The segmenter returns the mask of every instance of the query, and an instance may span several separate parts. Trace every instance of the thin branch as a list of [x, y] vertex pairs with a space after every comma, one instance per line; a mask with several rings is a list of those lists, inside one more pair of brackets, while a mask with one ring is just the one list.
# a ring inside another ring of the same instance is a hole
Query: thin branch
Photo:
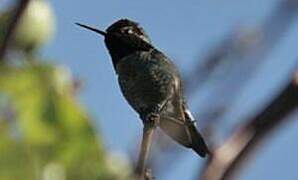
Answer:
[[147, 162], [150, 150], [150, 147], [152, 143], [152, 139], [155, 128], [155, 126], [150, 123], [144, 123], [143, 136], [142, 140], [141, 149], [139, 156], [137, 165], [136, 170], [136, 172], [135, 172], [138, 178], [139, 179], [143, 179], [148, 180], [153, 179], [150, 171], [146, 169]]
[[[280, 0], [271, 13], [258, 25], [247, 28], [237, 28], [225, 36], [226, 38], [219, 42], [209, 54], [205, 58], [203, 57], [197, 67], [190, 72], [186, 81], [186, 89], [190, 97], [195, 93], [204, 94], [197, 105], [202, 108], [196, 112], [201, 119], [205, 119], [199, 125], [204, 128], [223, 120], [222, 116], [232, 109], [230, 109], [231, 105], [242, 91], [243, 92], [245, 85], [253, 76], [259, 65], [266, 60], [271, 51], [278, 45], [284, 36], [291, 28], [293, 26], [298, 15], [298, 0]], [[225, 93], [225, 97], [221, 95]], [[208, 118], [214, 116], [210, 119]]]
[[244, 162], [247, 162], [247, 160], [252, 153], [259, 145], [265, 137], [284, 122], [285, 122], [291, 118], [286, 118], [298, 105], [298, 74], [296, 74], [294, 80], [291, 81], [287, 86], [270, 104], [270, 105], [241, 128], [236, 131], [226, 142], [226, 143], [214, 151], [213, 156], [208, 161], [206, 166], [200, 179], [204, 180], [208, 180], [231, 179], [239, 169]]
[[0, 46], [0, 61], [3, 61], [6, 52], [10, 42], [13, 37], [15, 31], [18, 23], [20, 20], [24, 12], [30, 1], [31, 0], [19, 0], [19, 2], [18, 2], [15, 10], [13, 13], [11, 20], [12, 21], [8, 24], [6, 33], [4, 37], [4, 39], [1, 45]]
[[[298, 14], [298, 5], [297, 0], [281, 0], [277, 6], [265, 20], [257, 26], [243, 29], [243, 28], [233, 30], [226, 35], [226, 38], [219, 42], [196, 66], [187, 76], [185, 80], [186, 88], [188, 94], [196, 93], [199, 88], [204, 87], [204, 83], [209, 82], [213, 78], [226, 80], [231, 71], [237, 73], [241, 72], [241, 76], [234, 76], [232, 73], [232, 77], [237, 77], [233, 80], [236, 84], [232, 87], [223, 80], [223, 84], [229, 87], [228, 91], [239, 92], [238, 88], [233, 87], [242, 87], [242, 82], [246, 82], [246, 79], [250, 77], [260, 62], [262, 62], [271, 51], [282, 39], [282, 38], [293, 25]], [[214, 75], [218, 71], [225, 71], [226, 76], [222, 76], [223, 72], [218, 75]], [[218, 79], [216, 83], [217, 85], [220, 81]], [[221, 88], [218, 92], [222, 92]], [[217, 97], [214, 99], [222, 99]], [[237, 71], [233, 70], [235, 67]], [[235, 97], [233, 92], [231, 94]], [[211, 95], [212, 98], [215, 95]], [[229, 99], [227, 102], [231, 102]]]

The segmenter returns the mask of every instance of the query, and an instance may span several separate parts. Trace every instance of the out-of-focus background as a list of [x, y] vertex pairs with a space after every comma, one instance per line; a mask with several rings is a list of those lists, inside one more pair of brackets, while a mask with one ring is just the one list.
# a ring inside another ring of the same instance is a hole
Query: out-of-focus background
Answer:
[[[150, 36], [155, 46], [169, 56], [179, 68], [184, 79], [186, 95], [190, 108], [198, 121], [198, 127], [203, 133], [212, 149], [218, 147], [246, 120], [263, 110], [290, 80], [298, 61], [297, 43], [298, 35], [298, 0], [254, 0], [246, 1], [240, 0], [159, 1], [155, 0], [143, 2], [136, 0], [67, 1], [55, 0], [31, 0], [16, 29], [0, 65], [0, 180], [10, 180], [33, 179], [39, 180], [94, 179], [129, 179], [138, 152], [142, 134], [142, 124], [137, 115], [127, 103], [121, 94], [109, 55], [104, 45], [103, 38], [79, 28], [73, 23], [80, 22], [104, 29], [118, 19], [127, 18], [139, 22]], [[241, 170], [237, 179], [249, 180], [278, 179], [297, 179], [298, 125], [297, 121], [290, 121], [276, 129], [247, 161]], [[191, 180], [198, 179], [206, 160], [199, 157], [193, 152], [174, 143], [159, 131], [155, 137], [150, 159], [153, 174], [158, 180], [179, 179]], [[1, 0], [0, 5], [0, 44], [2, 44], [18, 0]], [[286, 118], [297, 119], [297, 113], [293, 113]]]

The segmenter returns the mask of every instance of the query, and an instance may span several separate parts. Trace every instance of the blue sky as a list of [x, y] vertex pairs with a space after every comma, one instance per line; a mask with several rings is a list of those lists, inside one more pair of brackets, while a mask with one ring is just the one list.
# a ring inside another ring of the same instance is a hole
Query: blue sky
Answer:
[[[221, 40], [227, 34], [236, 27], [244, 25], [249, 26], [256, 25], [266, 18], [279, 1], [275, 0], [252, 0], [248, 1], [240, 0], [191, 0], [185, 1], [171, 0], [154, 0], [143, 2], [136, 0], [67, 1], [53, 0], [51, 2], [57, 16], [57, 27], [56, 38], [43, 50], [43, 57], [52, 60], [56, 63], [69, 67], [75, 76], [86, 82], [81, 94], [81, 100], [95, 120], [96, 126], [102, 134], [108, 149], [122, 152], [126, 154], [140, 141], [142, 125], [136, 113], [130, 108], [121, 94], [110, 58], [103, 42], [103, 38], [82, 30], [75, 26], [74, 22], [81, 22], [104, 29], [113, 22], [121, 18], [129, 18], [138, 22], [142, 25], [150, 36], [155, 46], [172, 58], [184, 75], [203, 57], [213, 45]], [[278, 88], [297, 58], [297, 52], [294, 47], [297, 47], [298, 29], [298, 20], [283, 37], [280, 42], [266, 58], [267, 61], [260, 65], [256, 71], [256, 75], [245, 84], [245, 90], [241, 91], [240, 96], [232, 104], [233, 108], [224, 117], [230, 123], [222, 124], [224, 128], [236, 122], [248, 112], [255, 110], [256, 102], [266, 103], [267, 98], [272, 91]], [[275, 133], [273, 138], [266, 142], [244, 170], [240, 178], [244, 180], [283, 179], [298, 179], [297, 164], [298, 158], [296, 154], [298, 150], [298, 144], [294, 141], [298, 135], [298, 122], [293, 122], [284, 126], [280, 132]], [[173, 169], [164, 176], [156, 179], [192, 179], [198, 172], [198, 167], [203, 161], [190, 151], [182, 148], [186, 152]], [[200, 94], [189, 101], [191, 109], [203, 107]]]

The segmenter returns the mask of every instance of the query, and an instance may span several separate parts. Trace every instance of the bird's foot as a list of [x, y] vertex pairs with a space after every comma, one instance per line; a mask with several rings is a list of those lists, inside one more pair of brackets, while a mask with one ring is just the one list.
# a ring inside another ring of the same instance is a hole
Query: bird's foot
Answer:
[[159, 125], [160, 121], [160, 115], [156, 113], [152, 112], [150, 113], [149, 113], [144, 116], [143, 117], [142, 119], [144, 124], [147, 124], [151, 126], [156, 127]]
[[156, 113], [149, 113], [146, 118], [147, 123], [151, 124], [152, 126], [157, 127], [160, 123], [160, 115]]

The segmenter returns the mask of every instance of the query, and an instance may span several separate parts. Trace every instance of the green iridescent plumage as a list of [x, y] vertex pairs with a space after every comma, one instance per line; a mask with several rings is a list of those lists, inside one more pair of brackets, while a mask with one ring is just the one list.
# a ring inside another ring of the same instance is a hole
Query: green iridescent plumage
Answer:
[[192, 115], [188, 109], [183, 95], [180, 75], [175, 65], [161, 52], [156, 49], [152, 44], [148, 36], [140, 26], [136, 23], [127, 19], [123, 19], [116, 22], [107, 28], [106, 32], [94, 29], [84, 25], [77, 24], [90, 30], [97, 32], [105, 37], [105, 43], [112, 58], [113, 64], [117, 74], [120, 87], [123, 94], [128, 102], [139, 114], [143, 122], [147, 121], [149, 115], [156, 114], [160, 117], [158, 126], [173, 139], [186, 147], [191, 148], [197, 152], [200, 156], [204, 157], [209, 151], [202, 137], [197, 130]]

